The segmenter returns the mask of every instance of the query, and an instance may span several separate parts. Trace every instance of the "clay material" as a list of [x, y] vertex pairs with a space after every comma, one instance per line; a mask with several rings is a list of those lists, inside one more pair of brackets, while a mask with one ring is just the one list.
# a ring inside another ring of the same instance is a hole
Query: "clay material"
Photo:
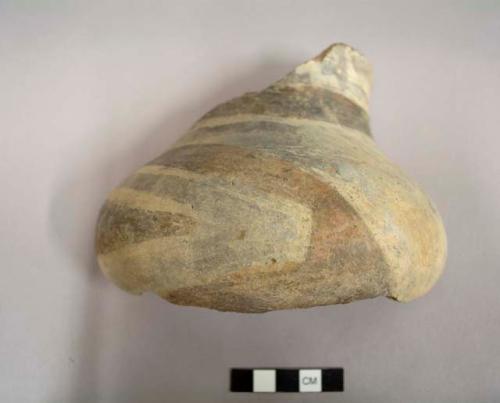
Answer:
[[287, 76], [260, 92], [249, 93], [218, 106], [204, 116], [169, 150], [134, 173], [109, 195], [98, 220], [96, 245], [99, 264], [105, 274], [123, 289], [138, 294], [151, 291], [176, 304], [200, 306], [224, 311], [255, 312], [343, 303], [384, 295], [399, 301], [409, 301], [426, 293], [441, 275], [446, 255], [446, 238], [440, 216], [420, 188], [378, 150], [370, 134], [368, 108], [372, 71], [365, 57], [347, 45], [335, 43], [315, 58], [299, 66]]

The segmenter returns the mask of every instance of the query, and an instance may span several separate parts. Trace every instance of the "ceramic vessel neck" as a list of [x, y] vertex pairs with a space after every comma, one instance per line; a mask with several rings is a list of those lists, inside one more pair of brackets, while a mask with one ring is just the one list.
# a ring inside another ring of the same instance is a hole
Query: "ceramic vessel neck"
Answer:
[[372, 70], [370, 65], [366, 58], [359, 52], [348, 45], [341, 43], [335, 43], [327, 48], [317, 56], [296, 67], [293, 71], [273, 85], [274, 88], [287, 87], [313, 87], [325, 89], [345, 97], [363, 109], [368, 113], [369, 100], [372, 78]]

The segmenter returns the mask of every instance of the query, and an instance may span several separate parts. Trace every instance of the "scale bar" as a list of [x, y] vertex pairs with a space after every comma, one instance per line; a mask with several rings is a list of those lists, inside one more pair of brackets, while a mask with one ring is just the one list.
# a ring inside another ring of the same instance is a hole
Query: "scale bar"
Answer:
[[261, 368], [257, 369], [251, 368], [232, 368], [230, 376], [230, 392], [265, 392], [269, 393], [284, 392], [340, 392], [344, 391], [344, 368]]

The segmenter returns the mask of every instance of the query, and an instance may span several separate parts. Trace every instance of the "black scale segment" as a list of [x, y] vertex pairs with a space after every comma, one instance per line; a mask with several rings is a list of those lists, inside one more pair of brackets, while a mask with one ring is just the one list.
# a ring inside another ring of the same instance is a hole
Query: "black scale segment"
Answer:
[[253, 392], [253, 369], [231, 369], [230, 390], [233, 392]]
[[344, 392], [344, 372], [343, 368], [330, 368], [328, 369], [322, 369], [322, 392]]
[[276, 369], [276, 392], [299, 392], [299, 369]]

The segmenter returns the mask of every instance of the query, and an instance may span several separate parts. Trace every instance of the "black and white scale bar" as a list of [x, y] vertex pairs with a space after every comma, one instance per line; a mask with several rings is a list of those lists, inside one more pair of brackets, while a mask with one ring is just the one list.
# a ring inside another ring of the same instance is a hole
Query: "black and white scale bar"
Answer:
[[344, 372], [343, 368], [306, 368], [302, 369], [298, 368], [278, 368], [274, 369], [268, 368], [255, 369], [243, 368], [236, 368], [231, 370], [231, 375], [230, 388], [231, 392], [266, 392], [270, 393], [279, 392], [342, 392], [344, 389]]

